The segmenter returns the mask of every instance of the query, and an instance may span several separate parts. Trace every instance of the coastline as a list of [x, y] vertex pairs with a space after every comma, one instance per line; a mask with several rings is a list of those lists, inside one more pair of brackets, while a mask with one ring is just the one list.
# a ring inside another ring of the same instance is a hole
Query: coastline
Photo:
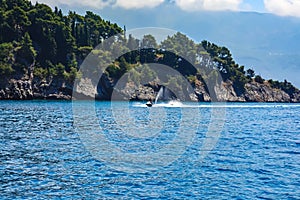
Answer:
[[[91, 88], [85, 87], [85, 83], [81, 84], [81, 90], [74, 91], [78, 87], [73, 87], [73, 83], [68, 83], [61, 79], [53, 80], [48, 82], [33, 80], [17, 80], [13, 79], [4, 84], [0, 88], [0, 100], [64, 100], [81, 99], [86, 100], [88, 99], [100, 101], [110, 100], [131, 101], [145, 101], [150, 99], [154, 100], [158, 92], [159, 86], [156, 84], [136, 85], [129, 83], [123, 88], [115, 89], [113, 83], [109, 82], [102, 85], [94, 86], [94, 88], [97, 88], [96, 93], [89, 92]], [[246, 84], [243, 93], [236, 90], [232, 82], [223, 82], [214, 87], [214, 90], [216, 98], [212, 99], [210, 94], [203, 84], [204, 83], [193, 85], [193, 90], [187, 95], [190, 97], [182, 96], [183, 97], [177, 96], [178, 100], [189, 102], [254, 102], [287, 103], [300, 103], [300, 92], [298, 89], [294, 94], [289, 94], [282, 90], [276, 88], [272, 88], [269, 84], [252, 82]], [[112, 91], [116, 92], [116, 96], [112, 97]]]

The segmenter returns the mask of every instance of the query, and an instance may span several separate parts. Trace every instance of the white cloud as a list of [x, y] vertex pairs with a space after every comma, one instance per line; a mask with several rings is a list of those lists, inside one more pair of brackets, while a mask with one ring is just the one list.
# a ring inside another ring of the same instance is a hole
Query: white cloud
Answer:
[[182, 9], [188, 11], [207, 10], [215, 11], [226, 10], [239, 10], [239, 7], [243, 0], [175, 0], [176, 5], [180, 7]]
[[102, 9], [109, 6], [122, 8], [127, 9], [131, 9], [152, 8], [156, 7], [165, 2], [172, 2], [181, 9], [185, 11], [192, 11], [207, 10], [214, 11], [231, 10], [235, 11], [240, 10], [254, 11], [255, 10], [253, 6], [258, 5], [262, 5], [262, 2], [264, 2], [265, 9], [269, 12], [282, 16], [295, 16], [300, 17], [300, 0], [258, 0], [254, 1], [246, 0], [31, 0], [32, 3], [35, 4], [35, 2], [43, 3], [47, 4], [53, 8], [56, 6], [61, 7], [62, 5], [66, 5], [71, 8], [76, 8], [81, 7], [85, 9]]
[[115, 5], [126, 9], [137, 8], [143, 8], [145, 7], [152, 8], [156, 7], [164, 2], [164, 0], [117, 0]]
[[264, 5], [265, 3], [266, 10], [272, 13], [283, 16], [295, 16], [300, 17], [300, 0], [264, 0]]
[[[32, 3], [35, 3], [37, 1], [41, 3], [45, 3], [53, 7], [57, 6], [66, 5], [70, 7], [84, 7], [88, 8], [101, 9], [110, 6], [119, 7], [127, 9], [151, 8], [156, 7], [168, 0], [31, 0]], [[214, 11], [223, 10], [238, 10], [240, 5], [243, 0], [172, 0], [167, 2], [173, 2], [183, 10], [189, 11], [206, 10], [216, 10]]]

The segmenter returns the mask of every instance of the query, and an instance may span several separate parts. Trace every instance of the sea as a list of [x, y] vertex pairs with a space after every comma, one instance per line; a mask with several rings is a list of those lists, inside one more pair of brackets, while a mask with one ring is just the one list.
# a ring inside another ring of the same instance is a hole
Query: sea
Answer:
[[0, 199], [300, 199], [300, 104], [258, 103], [207, 103], [161, 102], [149, 108], [142, 102], [46, 101], [0, 101]]

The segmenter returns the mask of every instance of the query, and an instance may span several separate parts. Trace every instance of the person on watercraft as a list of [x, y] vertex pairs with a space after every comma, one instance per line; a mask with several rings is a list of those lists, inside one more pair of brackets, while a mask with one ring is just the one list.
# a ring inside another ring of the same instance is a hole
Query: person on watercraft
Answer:
[[152, 100], [150, 98], [146, 104], [148, 107], [151, 107], [153, 104]]

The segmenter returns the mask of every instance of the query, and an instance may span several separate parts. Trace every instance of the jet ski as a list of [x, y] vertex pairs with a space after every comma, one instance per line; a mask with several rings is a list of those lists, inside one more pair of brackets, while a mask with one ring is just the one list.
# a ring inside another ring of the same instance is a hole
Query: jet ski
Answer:
[[148, 102], [147, 100], [146, 106], [148, 107], [152, 107], [153, 105], [152, 101], [150, 99]]

